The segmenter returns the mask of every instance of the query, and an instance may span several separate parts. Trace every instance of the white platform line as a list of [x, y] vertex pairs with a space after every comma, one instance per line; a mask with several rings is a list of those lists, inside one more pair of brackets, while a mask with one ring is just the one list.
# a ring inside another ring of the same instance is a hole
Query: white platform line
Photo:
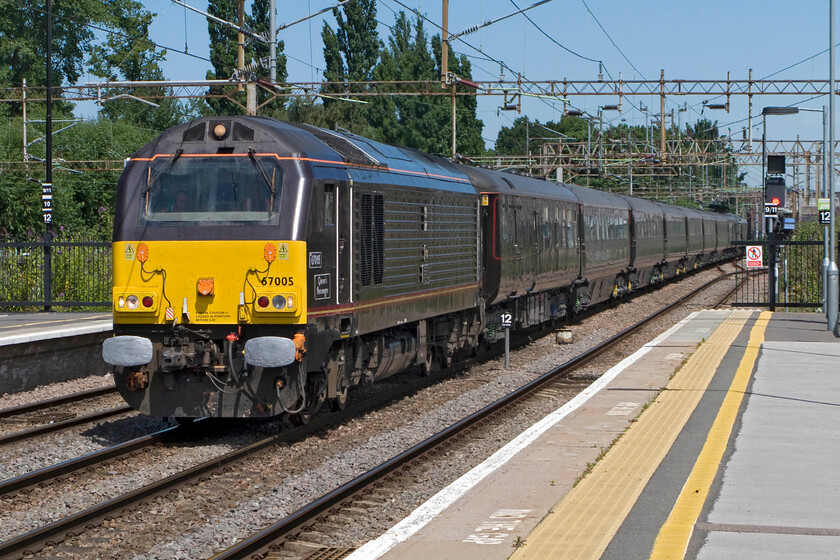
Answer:
[[580, 407], [607, 385], [625, 369], [634, 363], [696, 316], [699, 312], [695, 311], [610, 369], [570, 401], [526, 430], [491, 456], [432, 497], [380, 537], [367, 543], [346, 558], [346, 560], [371, 560], [379, 558], [399, 543], [406, 541], [486, 477], [507, 462], [566, 416]]
[[113, 329], [112, 319], [103, 319], [105, 320], [93, 321], [73, 326], [63, 326], [51, 328], [47, 330], [39, 330], [9, 335], [0, 337], [0, 346], [26, 343], [59, 338], [106, 332]]

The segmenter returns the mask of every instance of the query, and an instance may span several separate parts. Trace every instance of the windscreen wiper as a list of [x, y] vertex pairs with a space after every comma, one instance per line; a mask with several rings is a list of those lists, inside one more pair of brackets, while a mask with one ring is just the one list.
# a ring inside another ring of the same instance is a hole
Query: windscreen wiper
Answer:
[[183, 153], [183, 149], [178, 147], [173, 157], [152, 176], [151, 175], [151, 167], [147, 178], [147, 182], [144, 188], [144, 193], [148, 193], [151, 189], [152, 186], [160, 176], [168, 171], [180, 157]]
[[178, 148], [173, 157], [152, 176], [151, 173], [151, 166], [149, 167], [147, 175], [147, 181], [143, 191], [145, 209], [143, 215], [147, 215], [149, 211], [149, 195], [152, 187], [161, 175], [169, 171], [169, 170], [180, 157], [183, 153], [183, 148]]
[[274, 203], [275, 194], [275, 186], [268, 176], [262, 165], [256, 157], [256, 153], [254, 147], [249, 147], [249, 157], [258, 169], [266, 184], [270, 192], [270, 202], [268, 210], [270, 216], [271, 215]]

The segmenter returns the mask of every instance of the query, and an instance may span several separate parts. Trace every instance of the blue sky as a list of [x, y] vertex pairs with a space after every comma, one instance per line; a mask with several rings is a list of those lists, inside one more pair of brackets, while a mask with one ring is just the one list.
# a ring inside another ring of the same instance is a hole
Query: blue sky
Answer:
[[[612, 77], [658, 79], [661, 68], [670, 79], [725, 79], [728, 70], [735, 79], [746, 79], [750, 68], [757, 80], [828, 48], [828, 0], [555, 0], [526, 12], [543, 31], [565, 47], [585, 57], [603, 61], [606, 70]], [[571, 54], [544, 37], [536, 27], [520, 14], [464, 37], [478, 51], [458, 41], [454, 45], [456, 52], [470, 55], [475, 80], [498, 80], [500, 65], [488, 59], [503, 60], [508, 67], [533, 80], [567, 79], [597, 79], [598, 64]], [[206, 58], [210, 49], [205, 18], [167, 0], [145, 0], [145, 6], [157, 15], [151, 29], [152, 39], [160, 44]], [[319, 81], [324, 67], [320, 34], [324, 20], [335, 23], [330, 11], [321, 16], [282, 31], [278, 38], [284, 40], [290, 81]], [[669, 97], [667, 110], [687, 103], [688, 109], [680, 118], [691, 123], [702, 115], [720, 123], [722, 132], [740, 137], [747, 115], [747, 98], [732, 97], [730, 112], [703, 110], [703, 96]], [[450, 0], [450, 31], [455, 32], [516, 11], [512, 0]], [[804, 113], [768, 119], [768, 138], [822, 138], [820, 114]], [[517, 113], [498, 110], [503, 101], [496, 97], [481, 97], [478, 116], [485, 122], [483, 137], [491, 145], [500, 127], [511, 124]], [[203, 79], [210, 63], [171, 51], [163, 68], [168, 79]], [[278, 26], [333, 4], [330, 0], [278, 0]], [[823, 54], [774, 76], [791, 79], [828, 78], [828, 54]], [[523, 115], [544, 121], [561, 118], [562, 103], [523, 97]], [[634, 124], [645, 124], [645, 114], [636, 109], [640, 101], [658, 113], [659, 97], [624, 99], [622, 114], [610, 113], [610, 117]], [[430, 18], [425, 28], [433, 34], [441, 20], [441, 0], [400, 0]], [[394, 0], [378, 1], [379, 37], [386, 40], [396, 11], [404, 9]], [[755, 96], [752, 114], [769, 105], [786, 105], [803, 100], [795, 96]], [[618, 103], [615, 97], [578, 97], [570, 99], [574, 105], [595, 114], [599, 105]], [[819, 108], [826, 102], [825, 98], [805, 102], [800, 106]], [[204, 10], [207, 0], [191, 0], [190, 4]], [[760, 137], [760, 118], [754, 120], [754, 137]], [[521, 9], [537, 0], [514, 0]]]

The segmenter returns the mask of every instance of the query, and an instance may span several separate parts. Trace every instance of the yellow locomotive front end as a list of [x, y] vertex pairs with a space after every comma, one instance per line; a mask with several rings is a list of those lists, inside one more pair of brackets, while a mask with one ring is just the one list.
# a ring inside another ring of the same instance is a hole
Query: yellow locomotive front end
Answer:
[[175, 323], [209, 325], [289, 325], [306, 323], [306, 243], [301, 241], [252, 241], [123, 241], [113, 243], [114, 266], [114, 324], [163, 325]]
[[300, 412], [306, 404], [305, 328], [307, 321], [307, 246], [299, 232], [301, 217], [306, 211], [306, 182], [299, 179], [285, 189], [282, 159], [273, 153], [259, 153], [252, 149], [226, 149], [221, 153], [185, 153], [182, 148], [164, 151], [157, 145], [152, 155], [130, 159], [120, 180], [113, 250], [113, 307], [115, 336], [103, 344], [103, 358], [114, 367], [115, 385], [128, 403], [141, 412], [160, 417], [248, 417]]

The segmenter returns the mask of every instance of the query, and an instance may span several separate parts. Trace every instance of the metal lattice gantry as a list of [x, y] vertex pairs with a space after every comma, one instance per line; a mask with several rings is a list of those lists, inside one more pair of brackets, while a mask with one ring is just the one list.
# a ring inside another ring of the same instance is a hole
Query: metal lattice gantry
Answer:
[[[560, 99], [572, 96], [614, 96], [620, 99], [626, 96], [725, 96], [727, 100], [734, 95], [789, 95], [808, 96], [827, 95], [829, 81], [816, 79], [765, 80], [741, 79], [714, 79], [708, 80], [664, 79], [664, 73], [660, 80], [542, 80], [471, 81], [476, 87], [453, 92], [457, 96], [508, 96], [515, 95], [552, 97]], [[232, 96], [246, 82], [238, 80], [205, 80], [201, 81], [111, 81], [59, 86], [52, 89], [64, 101], [102, 101], [113, 90], [132, 89], [132, 94], [142, 99], [185, 98]], [[262, 80], [257, 80], [257, 86], [273, 95], [266, 103], [276, 98], [303, 97], [317, 96], [323, 91], [335, 96], [369, 97], [387, 95], [427, 96], [452, 96], [452, 90], [441, 88], [440, 81], [294, 82], [274, 85]], [[0, 87], [0, 102], [16, 102], [23, 98], [23, 87]], [[46, 100], [45, 86], [28, 86], [27, 99], [34, 102]], [[208, 93], [207, 88], [216, 88], [216, 92]]]

